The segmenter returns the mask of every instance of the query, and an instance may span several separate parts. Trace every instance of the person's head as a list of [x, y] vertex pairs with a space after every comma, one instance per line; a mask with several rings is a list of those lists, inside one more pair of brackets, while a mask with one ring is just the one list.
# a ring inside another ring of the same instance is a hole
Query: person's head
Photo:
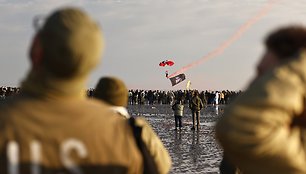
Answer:
[[198, 96], [199, 94], [198, 90], [194, 90], [192, 94], [194, 95], [192, 96]]
[[276, 30], [271, 33], [266, 37], [265, 42], [265, 46], [266, 50], [257, 67], [258, 76], [264, 73], [277, 65], [284, 60], [292, 59], [293, 58], [297, 57], [302, 50], [306, 48], [306, 28], [302, 26], [294, 25], [292, 26], [284, 27]]
[[50, 77], [58, 79], [68, 80], [81, 77], [87, 77], [90, 72], [98, 63], [101, 56], [103, 45], [102, 33], [97, 23], [90, 18], [85, 12], [77, 8], [68, 7], [66, 8], [58, 9], [47, 18], [42, 26], [38, 28], [30, 49], [30, 56], [32, 64], [32, 72], [39, 73], [49, 74], [46, 78]]
[[128, 90], [124, 82], [121, 80], [115, 77], [101, 77], [99, 81], [95, 88], [94, 92], [93, 97], [101, 100], [111, 105], [116, 106], [121, 106], [126, 107], [128, 103]]
[[182, 102], [182, 101], [181, 97], [177, 97], [176, 99], [176, 103], [179, 104], [183, 103]]

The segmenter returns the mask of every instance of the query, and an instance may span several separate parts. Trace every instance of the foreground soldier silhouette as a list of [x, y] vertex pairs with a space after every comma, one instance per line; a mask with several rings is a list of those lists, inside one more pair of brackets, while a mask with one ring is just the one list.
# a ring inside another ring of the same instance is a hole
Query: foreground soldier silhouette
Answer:
[[[143, 163], [142, 158], [134, 139], [132, 131], [127, 121], [111, 110], [109, 105], [93, 99], [88, 99], [84, 89], [89, 74], [100, 60], [103, 44], [102, 34], [97, 24], [81, 10], [76, 8], [64, 8], [56, 11], [47, 18], [45, 23], [37, 32], [33, 40], [30, 52], [31, 68], [27, 76], [21, 85], [21, 94], [2, 102], [0, 106], [0, 174], [31, 174], [64, 174], [68, 173], [79, 174], [124, 173], [137, 174], [143, 172]], [[143, 121], [143, 132], [149, 145], [153, 147], [152, 153], [155, 158], [162, 160], [162, 166], [158, 169], [159, 173], [168, 173], [171, 163], [168, 153], [159, 139], [149, 125]]]
[[216, 124], [216, 134], [218, 139], [224, 150], [225, 156], [221, 165], [221, 174], [230, 172], [234, 173], [241, 172], [245, 174], [306, 174], [306, 149], [305, 142], [306, 112], [305, 108], [306, 80], [306, 26], [293, 26], [278, 29], [269, 34], [265, 42], [266, 50], [257, 67], [257, 76], [250, 84], [248, 88], [231, 103], [225, 110], [224, 114]]

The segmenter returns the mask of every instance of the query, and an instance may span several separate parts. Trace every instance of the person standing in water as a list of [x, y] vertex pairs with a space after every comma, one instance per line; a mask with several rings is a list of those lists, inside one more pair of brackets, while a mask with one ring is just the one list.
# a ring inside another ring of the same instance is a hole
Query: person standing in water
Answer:
[[182, 127], [182, 119], [184, 108], [184, 104], [183, 106], [182, 101], [181, 99], [177, 99], [173, 105], [172, 106], [172, 110], [174, 111], [175, 123], [175, 130], [177, 130], [178, 126], [180, 130]]

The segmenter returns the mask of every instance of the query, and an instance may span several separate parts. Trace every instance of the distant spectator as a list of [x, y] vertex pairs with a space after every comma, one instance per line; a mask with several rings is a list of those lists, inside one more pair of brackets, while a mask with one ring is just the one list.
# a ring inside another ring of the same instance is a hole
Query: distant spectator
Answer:
[[172, 106], [173, 112], [174, 110], [175, 124], [175, 129], [177, 129], [179, 127], [180, 130], [182, 127], [182, 118], [184, 110], [184, 105], [183, 105], [181, 100], [179, 97]]
[[[193, 125], [191, 129], [191, 130], [195, 130], [195, 124], [197, 128], [198, 130], [200, 126], [200, 112], [204, 106], [202, 101], [199, 97], [199, 92], [196, 90], [194, 90], [192, 94], [192, 97], [190, 101], [189, 102], [189, 108], [191, 109], [192, 115]], [[195, 121], [197, 121], [197, 126], [195, 123]]]

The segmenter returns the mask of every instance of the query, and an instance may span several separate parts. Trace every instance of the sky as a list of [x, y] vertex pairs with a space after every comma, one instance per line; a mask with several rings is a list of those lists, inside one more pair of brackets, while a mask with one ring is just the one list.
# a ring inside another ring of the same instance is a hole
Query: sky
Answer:
[[[148, 89], [171, 90], [186, 89], [187, 80], [191, 82], [191, 89], [206, 90], [244, 90], [256, 72], [256, 66], [264, 51], [263, 42], [266, 35], [278, 28], [293, 24], [306, 25], [306, 0], [276, 0], [272, 9], [264, 16], [242, 33], [240, 38], [236, 40], [219, 54], [185, 71], [186, 80], [172, 87], [169, 79], [165, 78], [165, 72], [173, 73], [188, 65], [200, 60], [227, 40], [245, 23], [257, 14], [269, 1], [265, 0], [0, 0], [0, 51], [1, 61], [0, 86], [19, 86], [20, 82], [25, 78], [30, 68], [28, 53], [31, 41], [35, 33], [32, 21], [36, 15], [47, 16], [55, 9], [68, 6], [73, 6], [82, 8], [94, 19], [99, 23], [103, 31], [106, 44], [101, 63], [91, 74], [87, 84], [87, 88], [93, 88], [101, 76], [115, 76], [122, 79], [129, 89]], [[164, 60], [172, 60], [176, 63], [170, 67], [161, 67], [157, 64]]]

